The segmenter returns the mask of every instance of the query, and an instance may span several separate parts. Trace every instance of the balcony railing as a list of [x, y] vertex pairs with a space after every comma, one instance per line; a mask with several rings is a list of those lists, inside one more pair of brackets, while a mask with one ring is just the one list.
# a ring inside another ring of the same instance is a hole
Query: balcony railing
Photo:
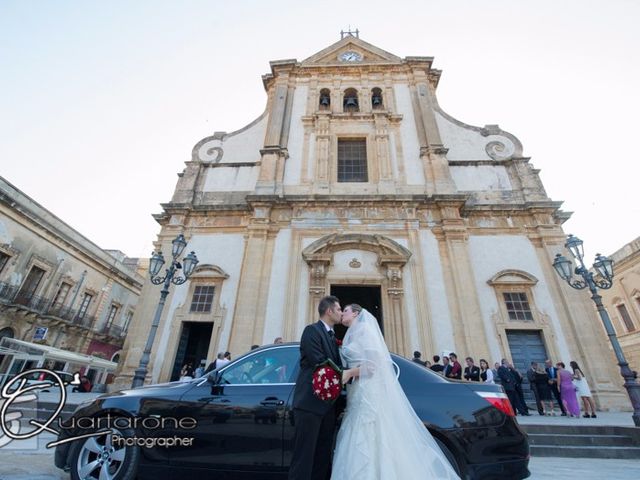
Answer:
[[90, 328], [95, 321], [95, 317], [59, 304], [52, 304], [52, 299], [30, 294], [20, 293], [18, 287], [9, 285], [0, 281], [0, 301], [7, 304], [24, 306], [30, 310], [45, 315], [49, 315], [86, 328]]
[[100, 329], [100, 333], [101, 333], [112, 336], [112, 337], [121, 338], [125, 336], [126, 332], [123, 327], [122, 327], [118, 325], [105, 325]]

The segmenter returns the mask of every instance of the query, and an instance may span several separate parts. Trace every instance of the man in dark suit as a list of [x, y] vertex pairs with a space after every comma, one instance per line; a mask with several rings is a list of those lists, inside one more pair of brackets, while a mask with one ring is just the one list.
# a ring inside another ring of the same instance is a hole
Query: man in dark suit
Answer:
[[467, 366], [464, 370], [464, 378], [469, 381], [473, 381], [480, 382], [480, 368], [474, 364], [474, 361], [472, 357], [468, 357], [465, 359]]
[[545, 370], [549, 378], [549, 383], [550, 389], [557, 401], [560, 406], [562, 412], [561, 416], [566, 416], [566, 410], [562, 402], [561, 398], [561, 394], [558, 388], [558, 383], [557, 385], [558, 378], [558, 374], [557, 370], [553, 365], [550, 359], [545, 360]]
[[501, 365], [498, 369], [497, 374], [514, 410], [524, 416], [530, 416], [524, 405], [522, 405], [516, 391], [516, 381], [509, 368], [509, 364], [506, 359], [502, 359]]
[[524, 409], [527, 415], [529, 414], [529, 408], [526, 403], [524, 396], [523, 390], [522, 388], [523, 378], [519, 371], [510, 363], [508, 366], [510, 372], [515, 382], [515, 386], [516, 394], [519, 400], [520, 404]]
[[321, 363], [329, 359], [341, 367], [341, 361], [333, 327], [341, 322], [342, 312], [338, 298], [330, 295], [321, 299], [318, 307], [319, 321], [306, 327], [303, 332], [300, 343], [300, 370], [295, 386], [293, 400], [293, 412], [295, 423], [295, 431], [292, 460], [289, 472], [289, 480], [325, 480], [331, 463], [331, 454], [336, 421], [336, 412], [335, 405], [321, 400], [314, 395], [312, 389], [312, 376], [317, 364]]
[[538, 366], [537, 362], [531, 362], [530, 369], [527, 370], [527, 378], [529, 382], [530, 388], [534, 394], [536, 402], [536, 407], [540, 415], [544, 415], [544, 409], [540, 399], [540, 397], [537, 386], [535, 381], [536, 373]]

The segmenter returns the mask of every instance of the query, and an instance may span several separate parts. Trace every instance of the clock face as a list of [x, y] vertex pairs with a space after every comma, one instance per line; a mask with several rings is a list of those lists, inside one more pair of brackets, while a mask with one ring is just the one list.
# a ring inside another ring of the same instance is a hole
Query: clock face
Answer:
[[357, 62], [362, 60], [362, 55], [356, 52], [352, 51], [349, 51], [342, 53], [339, 58], [341, 61], [352, 62]]

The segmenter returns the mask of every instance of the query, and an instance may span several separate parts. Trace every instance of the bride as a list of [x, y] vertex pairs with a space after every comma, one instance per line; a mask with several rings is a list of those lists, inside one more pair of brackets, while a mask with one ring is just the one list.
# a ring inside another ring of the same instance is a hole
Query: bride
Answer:
[[369, 312], [352, 303], [343, 310], [342, 323], [349, 328], [343, 341], [341, 352], [343, 364], [350, 368], [343, 373], [343, 383], [353, 378], [352, 384], [348, 385], [347, 406], [337, 438], [331, 480], [366, 480], [459, 479], [444, 455], [411, 406], [396, 377], [391, 358], [376, 320]]

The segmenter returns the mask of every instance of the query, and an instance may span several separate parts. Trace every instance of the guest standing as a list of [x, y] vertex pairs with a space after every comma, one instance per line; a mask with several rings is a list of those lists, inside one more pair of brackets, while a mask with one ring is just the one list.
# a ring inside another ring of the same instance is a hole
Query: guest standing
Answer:
[[498, 370], [498, 376], [505, 391], [514, 410], [525, 416], [529, 416], [524, 405], [522, 405], [516, 392], [515, 383], [515, 378], [508, 367], [510, 365], [506, 359], [502, 359], [502, 363]]
[[[536, 405], [539, 415], [543, 415], [545, 414], [543, 405], [542, 404], [539, 392], [536, 381], [536, 375], [538, 367], [537, 362], [531, 362], [530, 369], [527, 370], [527, 378], [529, 382], [530, 387], [535, 397]], [[545, 377], [545, 384], [547, 380]]]
[[536, 364], [536, 368], [534, 372], [534, 381], [542, 407], [544, 415], [555, 415], [554, 406], [550, 387], [548, 381], [548, 375], [541, 367]]
[[419, 351], [414, 351], [414, 356], [412, 360], [413, 362], [418, 364], [424, 367], [426, 364], [425, 362], [421, 360], [421, 352]]
[[443, 368], [442, 373], [445, 377], [449, 377], [452, 367], [450, 360], [448, 356], [443, 356], [442, 361], [443, 359]]
[[556, 399], [560, 407], [562, 414], [562, 416], [566, 416], [566, 410], [562, 401], [561, 393], [558, 387], [558, 376], [557, 369], [553, 365], [550, 359], [545, 360], [545, 370], [549, 378], [548, 382], [550, 386], [550, 390]]
[[430, 368], [431, 368], [431, 370], [435, 372], [440, 373], [442, 372], [444, 368], [443, 365], [439, 364], [440, 358], [440, 356], [434, 354], [433, 359], [433, 363]]
[[565, 369], [565, 364], [562, 362], [558, 362], [556, 366], [558, 377], [558, 386], [563, 403], [567, 414], [573, 417], [578, 418], [580, 414], [580, 410], [576, 394], [576, 387], [572, 384], [573, 375]]
[[449, 356], [451, 363], [452, 368], [451, 369], [448, 376], [449, 378], [461, 380], [462, 376], [462, 368], [460, 363], [458, 362], [456, 354], [452, 352]]
[[468, 357], [465, 359], [467, 366], [464, 371], [464, 378], [469, 381], [473, 381], [480, 382], [480, 368], [474, 365], [474, 361], [472, 357]]
[[515, 386], [516, 394], [527, 415], [528, 415], [529, 408], [526, 404], [522, 387], [523, 378], [519, 371], [512, 365], [514, 364], [509, 363], [508, 366], [510, 372], [513, 377], [515, 382]]
[[492, 370], [494, 381], [497, 384], [501, 384], [501, 380], [498, 374], [498, 371], [500, 367], [500, 363], [499, 362], [495, 362], [494, 364], [494, 368]]
[[188, 381], [193, 379], [194, 375], [194, 370], [191, 364], [192, 363], [188, 363], [183, 366], [183, 367], [180, 373], [180, 381]]
[[495, 384], [494, 375], [493, 371], [489, 367], [488, 362], [484, 359], [480, 359], [480, 377], [483, 383]]
[[578, 387], [578, 396], [580, 396], [582, 400], [585, 413], [584, 413], [583, 417], [588, 418], [596, 418], [595, 405], [585, 376], [576, 361], [571, 361], [570, 364], [573, 370], [574, 385]]

